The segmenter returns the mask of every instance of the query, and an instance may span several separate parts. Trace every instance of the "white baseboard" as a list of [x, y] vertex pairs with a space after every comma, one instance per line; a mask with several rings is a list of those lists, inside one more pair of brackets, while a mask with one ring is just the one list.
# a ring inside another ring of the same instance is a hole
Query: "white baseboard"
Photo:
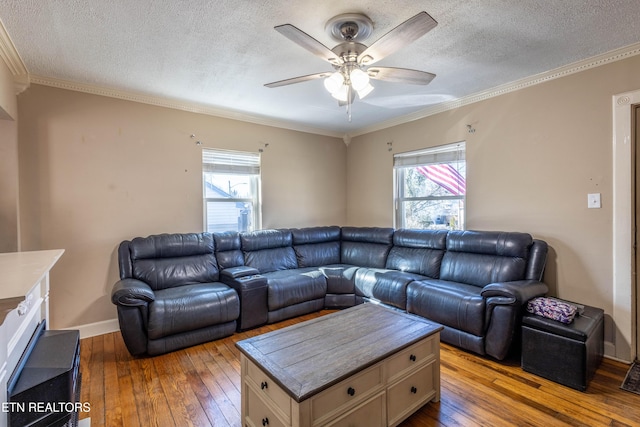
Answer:
[[65, 328], [66, 329], [72, 329], [79, 330], [81, 339], [105, 334], [113, 332], [119, 331], [119, 326], [118, 319], [111, 319], [109, 320], [103, 321], [89, 324], [81, 325], [75, 327]]

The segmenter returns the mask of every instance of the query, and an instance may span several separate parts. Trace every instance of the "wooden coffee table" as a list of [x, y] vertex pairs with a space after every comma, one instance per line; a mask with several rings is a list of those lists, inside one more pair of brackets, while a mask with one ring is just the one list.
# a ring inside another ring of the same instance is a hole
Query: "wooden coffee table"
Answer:
[[358, 306], [242, 341], [236, 344], [241, 352], [242, 396], [242, 425], [247, 427], [270, 426], [310, 427], [315, 426], [396, 426], [428, 401], [438, 402], [440, 395], [440, 366], [439, 339], [442, 326], [419, 317], [374, 304], [364, 304]]

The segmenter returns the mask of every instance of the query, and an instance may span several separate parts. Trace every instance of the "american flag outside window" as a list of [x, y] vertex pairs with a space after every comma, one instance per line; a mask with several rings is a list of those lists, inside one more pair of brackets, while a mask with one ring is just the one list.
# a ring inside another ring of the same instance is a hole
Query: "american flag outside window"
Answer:
[[465, 195], [466, 191], [466, 182], [465, 177], [460, 174], [451, 164], [433, 164], [419, 167], [416, 169], [424, 176], [449, 192], [454, 195]]

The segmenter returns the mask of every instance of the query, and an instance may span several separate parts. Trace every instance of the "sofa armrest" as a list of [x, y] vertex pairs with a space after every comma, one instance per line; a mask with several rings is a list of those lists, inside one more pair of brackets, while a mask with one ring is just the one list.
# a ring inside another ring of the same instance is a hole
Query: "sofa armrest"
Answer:
[[524, 304], [530, 299], [548, 293], [548, 287], [545, 283], [534, 280], [521, 280], [515, 281], [493, 283], [485, 286], [481, 292], [482, 297], [486, 299], [486, 316], [485, 321], [488, 326], [485, 335], [485, 350], [487, 354], [499, 360], [503, 360], [509, 353], [515, 334], [519, 327], [519, 314]]
[[252, 275], [256, 275], [260, 272], [255, 268], [247, 266], [237, 266], [235, 267], [227, 268], [220, 271], [220, 279], [224, 284], [227, 279], [231, 280]]
[[534, 297], [545, 295], [548, 291], [548, 287], [545, 283], [533, 280], [522, 280], [518, 281], [500, 282], [486, 285], [481, 292], [483, 298], [501, 297], [502, 298], [494, 300], [507, 305], [522, 305]]
[[126, 278], [116, 282], [112, 290], [111, 299], [114, 304], [124, 306], [145, 306], [150, 302], [155, 301], [155, 294], [148, 284], [136, 279]]

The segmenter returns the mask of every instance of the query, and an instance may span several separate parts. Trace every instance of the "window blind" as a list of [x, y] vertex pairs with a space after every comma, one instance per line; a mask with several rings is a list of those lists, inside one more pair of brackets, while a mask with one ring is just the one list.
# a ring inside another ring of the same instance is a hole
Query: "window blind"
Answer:
[[260, 175], [260, 153], [243, 152], [228, 150], [211, 149], [203, 148], [202, 156], [203, 162], [203, 172]]
[[458, 143], [449, 144], [432, 148], [397, 154], [394, 155], [394, 168], [400, 168], [443, 163], [451, 163], [465, 160], [465, 142], [456, 142]]

